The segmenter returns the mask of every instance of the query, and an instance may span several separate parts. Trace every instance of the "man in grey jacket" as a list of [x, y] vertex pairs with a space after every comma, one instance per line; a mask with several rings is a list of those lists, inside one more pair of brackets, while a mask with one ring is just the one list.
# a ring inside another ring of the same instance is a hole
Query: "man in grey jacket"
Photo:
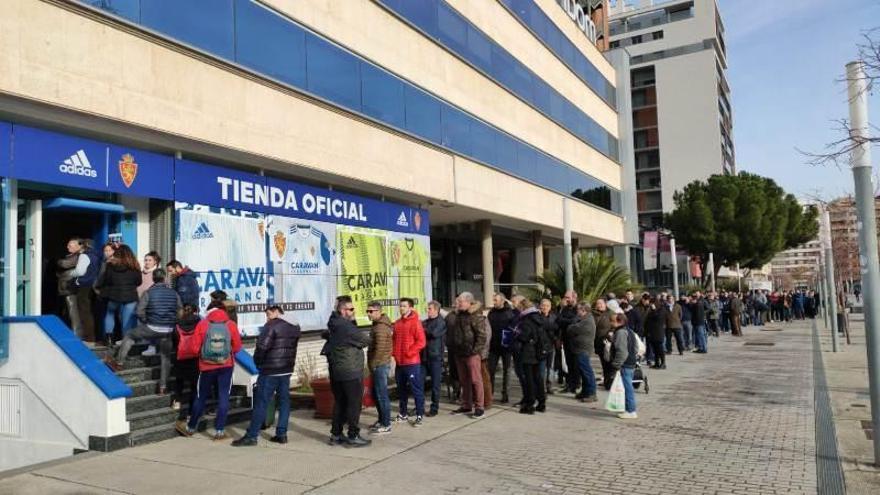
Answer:
[[582, 402], [597, 402], [596, 392], [597, 386], [594, 372], [591, 365], [591, 359], [596, 331], [596, 323], [588, 302], [584, 301], [577, 304], [577, 321], [567, 327], [565, 337], [567, 347], [576, 358], [577, 368], [580, 374], [582, 386], [580, 391], [575, 397]]
[[617, 415], [622, 419], [637, 419], [636, 409], [635, 390], [633, 386], [634, 371], [637, 360], [637, 350], [636, 335], [626, 327], [626, 316], [616, 313], [613, 324], [614, 329], [612, 338], [613, 342], [611, 356], [611, 367], [620, 373], [625, 392], [625, 411]]

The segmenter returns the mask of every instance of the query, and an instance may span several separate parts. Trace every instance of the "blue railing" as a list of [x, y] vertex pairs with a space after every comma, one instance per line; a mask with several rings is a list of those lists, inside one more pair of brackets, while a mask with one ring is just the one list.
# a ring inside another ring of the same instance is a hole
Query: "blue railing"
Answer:
[[242, 348], [238, 353], [235, 354], [235, 362], [241, 366], [252, 375], [256, 375], [260, 373], [253, 359], [252, 355]]
[[[94, 354], [56, 315], [41, 316], [5, 317], [1, 320], [6, 323], [33, 323], [45, 333], [59, 348], [104, 394], [109, 399], [123, 398], [132, 396], [132, 390], [99, 359]], [[32, 356], [31, 359], [44, 359], [44, 356]], [[51, 367], [51, 363], [46, 363], [47, 369]], [[15, 352], [14, 348], [9, 352]]]
[[616, 91], [614, 87], [574, 44], [563, 33], [533, 0], [498, 0], [524, 25], [561, 60], [566, 66], [610, 105], [616, 108]]
[[[620, 212], [620, 191], [566, 163], [491, 125], [309, 30], [295, 21], [251, 0], [78, 0], [218, 58], [232, 62], [255, 73], [436, 145], [559, 193], [577, 198], [613, 212]], [[616, 145], [608, 153], [616, 156]]]
[[[443, 0], [373, 0], [383, 5], [424, 34], [469, 63], [540, 112], [588, 144], [607, 156], [618, 159], [617, 139], [603, 128], [593, 119], [552, 87]], [[594, 90], [604, 101], [606, 93], [602, 85], [602, 91]]]

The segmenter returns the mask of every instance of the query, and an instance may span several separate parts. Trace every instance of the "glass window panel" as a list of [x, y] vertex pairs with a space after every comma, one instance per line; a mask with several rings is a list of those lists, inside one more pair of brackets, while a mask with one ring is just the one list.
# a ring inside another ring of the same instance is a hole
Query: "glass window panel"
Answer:
[[267, 9], [249, 0], [236, 0], [236, 61], [244, 66], [300, 88], [306, 87], [305, 59], [305, 31], [297, 25]]
[[[438, 18], [437, 14], [438, 4], [438, 0], [394, 0], [395, 3], [400, 5], [394, 9], [404, 17], [435, 39], [438, 35]], [[386, 4], [388, 0], [381, 0]]]
[[441, 117], [441, 103], [434, 97], [408, 84], [404, 84], [405, 112], [406, 119], [405, 126], [407, 130], [427, 140], [438, 144], [442, 142]]
[[367, 115], [399, 128], [405, 128], [404, 86], [401, 80], [384, 71], [363, 61], [361, 67], [362, 93], [362, 111]]
[[467, 41], [468, 33], [468, 23], [464, 18], [454, 11], [444, 2], [440, 2], [438, 10], [438, 32], [439, 40], [451, 50], [470, 60]]
[[141, 23], [147, 27], [227, 60], [234, 60], [233, 0], [149, 0], [141, 3]]
[[506, 170], [518, 175], [519, 166], [517, 154], [517, 142], [510, 136], [500, 131], [495, 134], [496, 163], [499, 168]]
[[79, 0], [84, 3], [103, 10], [110, 13], [129, 20], [136, 23], [140, 23], [140, 0]]
[[308, 34], [306, 38], [308, 90], [315, 94], [349, 109], [361, 110], [361, 86], [359, 76], [359, 61], [351, 54], [313, 34]]
[[535, 78], [533, 90], [534, 90], [533, 101], [536, 106], [542, 110], [545, 114], [549, 115], [550, 111], [550, 95], [552, 90], [549, 85], [539, 78]]
[[471, 133], [472, 153], [473, 157], [485, 163], [496, 165], [496, 135], [500, 132], [495, 129], [480, 121], [473, 119], [471, 122]]
[[464, 155], [470, 156], [472, 152], [472, 137], [470, 131], [472, 118], [461, 111], [445, 104], [441, 109], [442, 113], [442, 117], [443, 137], [442, 144]]
[[538, 159], [538, 154], [537, 150], [526, 144], [518, 141], [517, 145], [518, 165], [517, 174], [523, 178], [530, 181], [539, 182], [538, 180], [536, 171]]
[[482, 33], [471, 25], [467, 32], [468, 50], [473, 58], [471, 61], [490, 74], [492, 74], [492, 42]]

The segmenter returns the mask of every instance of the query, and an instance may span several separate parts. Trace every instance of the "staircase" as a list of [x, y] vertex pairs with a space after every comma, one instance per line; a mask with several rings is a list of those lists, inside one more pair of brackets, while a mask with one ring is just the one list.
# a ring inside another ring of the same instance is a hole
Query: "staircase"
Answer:
[[[174, 425], [179, 412], [171, 409], [172, 394], [158, 395], [160, 371], [160, 356], [141, 356], [140, 353], [148, 346], [135, 344], [125, 361], [123, 370], [115, 374], [131, 388], [132, 394], [126, 401], [126, 417], [130, 426], [130, 446], [136, 446], [173, 438], [178, 435]], [[247, 396], [244, 387], [234, 385], [231, 396], [227, 424], [249, 420], [251, 413], [251, 400]], [[214, 414], [203, 414], [197, 428], [200, 432], [213, 425]], [[100, 360], [107, 352], [107, 347], [97, 346], [92, 350]], [[173, 392], [175, 380], [172, 367], [168, 385], [169, 392]], [[212, 412], [216, 405], [216, 401], [208, 400], [207, 412]], [[187, 413], [188, 405], [184, 399], [181, 408]]]

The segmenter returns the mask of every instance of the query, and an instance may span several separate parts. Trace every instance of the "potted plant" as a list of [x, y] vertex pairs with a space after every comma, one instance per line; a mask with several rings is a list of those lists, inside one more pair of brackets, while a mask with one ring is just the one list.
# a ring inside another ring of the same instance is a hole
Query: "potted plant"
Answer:
[[298, 371], [303, 389], [304, 392], [306, 387], [311, 390], [314, 398], [315, 410], [315, 418], [331, 418], [335, 401], [332, 393], [331, 384], [328, 377], [316, 377], [317, 365], [317, 358], [313, 353], [309, 352], [301, 362]]

